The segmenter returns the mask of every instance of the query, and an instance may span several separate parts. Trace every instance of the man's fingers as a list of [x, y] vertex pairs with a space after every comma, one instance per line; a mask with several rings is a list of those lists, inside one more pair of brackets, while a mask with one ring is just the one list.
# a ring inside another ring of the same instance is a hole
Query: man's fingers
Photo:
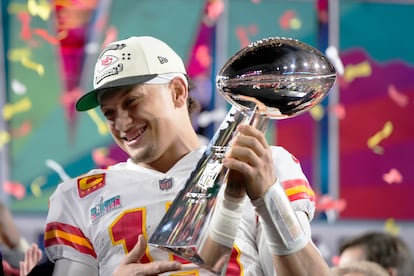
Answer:
[[175, 262], [167, 261], [156, 261], [151, 263], [151, 266], [146, 269], [146, 274], [152, 275], [154, 274], [155, 275], [166, 272], [171, 271], [181, 270], [181, 265], [179, 262], [173, 261]]
[[147, 244], [145, 237], [143, 235], [139, 235], [138, 238], [138, 240], [134, 247], [125, 257], [123, 261], [124, 264], [135, 263], [139, 262], [142, 257], [144, 256]]

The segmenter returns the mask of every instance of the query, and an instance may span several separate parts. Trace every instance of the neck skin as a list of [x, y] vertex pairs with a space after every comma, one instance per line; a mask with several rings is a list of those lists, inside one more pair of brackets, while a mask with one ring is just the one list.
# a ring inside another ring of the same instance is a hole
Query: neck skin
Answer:
[[[142, 162], [136, 163], [140, 166], [150, 169], [165, 173], [171, 169], [174, 165], [186, 155], [192, 151], [196, 150], [201, 147], [201, 143], [196, 133], [191, 125], [191, 122], [188, 122], [189, 126], [182, 126], [183, 131], [180, 137], [175, 137], [175, 143], [170, 147], [157, 159], [153, 161], [148, 163]], [[185, 131], [186, 128], [189, 131]]]

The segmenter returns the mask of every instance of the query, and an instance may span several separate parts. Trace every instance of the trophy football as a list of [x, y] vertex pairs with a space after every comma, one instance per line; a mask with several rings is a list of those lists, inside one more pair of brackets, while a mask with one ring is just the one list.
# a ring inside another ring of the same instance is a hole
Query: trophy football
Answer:
[[225, 118], [210, 141], [202, 157], [189, 177], [184, 187], [177, 196], [148, 241], [150, 245], [166, 250], [198, 266], [209, 270], [220, 275], [225, 269], [231, 253], [232, 248], [218, 245], [219, 249], [212, 250], [206, 244], [209, 239], [210, 222], [220, 203], [219, 192], [226, 182], [229, 170], [222, 165], [221, 161], [229, 147], [229, 142], [237, 133], [236, 129], [239, 124], [250, 124], [265, 133], [269, 119], [281, 119], [290, 118], [304, 113], [322, 101], [328, 94], [336, 79], [336, 72], [334, 67], [331, 63], [321, 52], [307, 44], [294, 39], [273, 37], [257, 40], [239, 51], [229, 59], [219, 72], [216, 78], [217, 89], [231, 106]]

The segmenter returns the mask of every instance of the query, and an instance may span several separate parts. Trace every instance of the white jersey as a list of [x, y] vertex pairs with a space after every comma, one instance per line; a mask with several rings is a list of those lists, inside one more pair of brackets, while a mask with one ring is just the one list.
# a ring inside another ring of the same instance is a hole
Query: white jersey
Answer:
[[[121, 260], [135, 246], [139, 234], [143, 234], [147, 239], [151, 236], [171, 203], [182, 188], [204, 152], [204, 147], [187, 155], [174, 165], [166, 174], [138, 166], [129, 160], [105, 169], [93, 170], [84, 175], [60, 184], [51, 197], [45, 233], [45, 249], [50, 260], [54, 262], [62, 258], [83, 263], [99, 270], [99, 275], [112, 275]], [[226, 275], [274, 275], [272, 260], [264, 240], [259, 221], [250, 202], [246, 207], [227, 269]], [[304, 211], [311, 220], [314, 212], [314, 195], [299, 165], [290, 153], [280, 147], [272, 147], [275, 170], [291, 201], [295, 210]], [[148, 262], [156, 260], [174, 260], [175, 256], [157, 248], [149, 247], [141, 262]], [[175, 272], [170, 275], [212, 275], [208, 271], [201, 269], [192, 271], [186, 271], [182, 274]]]

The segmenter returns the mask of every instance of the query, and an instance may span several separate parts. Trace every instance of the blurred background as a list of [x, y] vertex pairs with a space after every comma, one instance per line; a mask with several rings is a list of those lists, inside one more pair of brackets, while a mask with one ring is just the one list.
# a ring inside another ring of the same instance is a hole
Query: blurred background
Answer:
[[48, 198], [63, 179], [80, 175], [95, 167], [104, 168], [127, 157], [113, 143], [100, 114], [95, 110], [84, 113], [75, 113], [74, 104], [83, 93], [91, 88], [94, 63], [99, 52], [107, 43], [134, 35], [151, 35], [166, 41], [181, 55], [196, 86], [193, 92], [203, 108], [194, 118], [194, 125], [202, 139], [208, 142], [229, 107], [216, 91], [215, 78], [222, 65], [241, 48], [258, 39], [273, 36], [294, 38], [309, 44], [327, 55], [336, 67], [339, 76], [327, 99], [307, 113], [294, 118], [272, 121], [267, 136], [270, 143], [283, 146], [298, 158], [317, 195], [317, 212], [312, 223], [314, 239], [329, 263], [336, 255], [338, 242], [346, 237], [372, 230], [383, 230], [400, 236], [414, 249], [414, 81], [414, 33], [413, 29], [414, 1], [302, 0], [125, 0], [121, 1], [101, 0], [1, 0], [0, 61], [0, 201], [9, 207], [23, 235], [43, 247], [43, 230], [48, 208]]

